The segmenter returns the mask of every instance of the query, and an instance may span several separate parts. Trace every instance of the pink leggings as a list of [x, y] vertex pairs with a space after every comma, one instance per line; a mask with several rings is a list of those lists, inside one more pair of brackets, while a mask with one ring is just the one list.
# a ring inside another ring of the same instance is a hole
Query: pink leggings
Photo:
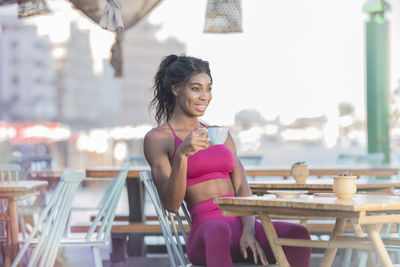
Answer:
[[[192, 219], [192, 227], [188, 237], [187, 246], [187, 255], [192, 264], [205, 265], [208, 267], [229, 267], [233, 266], [233, 262], [238, 262], [245, 261], [240, 250], [239, 244], [242, 231], [242, 225], [240, 217], [229, 217], [223, 216], [217, 205], [213, 203], [213, 198], [197, 204], [189, 209]], [[287, 222], [272, 222], [277, 233], [278, 237], [288, 238], [305, 239], [310, 240], [310, 235], [307, 229], [301, 225]], [[310, 265], [311, 248], [303, 247], [282, 246], [289, 263], [293, 267], [305, 267]], [[260, 221], [256, 220], [255, 225], [256, 239], [264, 250], [268, 261], [271, 264], [276, 262], [276, 261]], [[248, 259], [252, 261], [253, 257], [248, 249]]]

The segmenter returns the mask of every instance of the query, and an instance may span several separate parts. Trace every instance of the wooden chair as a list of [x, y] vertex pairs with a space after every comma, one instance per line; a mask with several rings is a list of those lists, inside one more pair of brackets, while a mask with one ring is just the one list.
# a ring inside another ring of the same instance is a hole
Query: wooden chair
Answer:
[[62, 236], [66, 227], [68, 215], [71, 208], [74, 195], [79, 185], [83, 179], [85, 173], [78, 171], [64, 170], [59, 183], [52, 195], [48, 203], [41, 213], [38, 220], [19, 253], [10, 267], [16, 267], [21, 260], [30, 245], [34, 244], [35, 246], [28, 262], [27, 267], [39, 266], [42, 267], [49, 267], [53, 266], [56, 258]]
[[[184, 216], [188, 225], [191, 226], [191, 219], [185, 203], [181, 204], [180, 212], [174, 213], [169, 212], [164, 208], [157, 191], [150, 171], [140, 172], [140, 178], [143, 183], [156, 211], [162, 231], [171, 266], [175, 267], [178, 266], [190, 266], [194, 267], [199, 265], [191, 265], [185, 255], [184, 246], [187, 242], [187, 234], [185, 230], [185, 223], [182, 217]], [[234, 266], [255, 266], [254, 264], [248, 263], [234, 263]], [[268, 265], [271, 266], [278, 266], [276, 265]]]
[[1, 182], [8, 181], [18, 181], [20, 176], [20, 166], [16, 164], [0, 164], [0, 180]]
[[126, 178], [128, 171], [127, 165], [112, 182], [106, 191], [100, 205], [99, 211], [94, 220], [85, 237], [83, 238], [77, 237], [73, 235], [66, 238], [61, 239], [60, 246], [65, 247], [81, 246], [82, 247], [91, 247], [94, 263], [96, 267], [102, 267], [102, 262], [99, 247], [108, 244], [111, 239], [110, 234], [115, 215], [116, 208], [117, 208], [121, 193], [124, 187]]
[[[35, 218], [40, 212], [39, 198], [36, 196], [34, 196], [29, 198], [18, 201], [19, 218], [19, 222], [22, 235], [24, 239], [27, 238], [27, 233], [26, 226], [31, 226], [25, 220], [26, 218], [33, 223], [35, 222]], [[24, 180], [25, 178], [23, 177], [21, 168], [19, 164], [0, 164], [0, 182], [9, 181], [15, 181]], [[7, 205], [1, 205], [0, 207], [5, 207]], [[0, 214], [4, 212], [0, 209]], [[2, 234], [0, 230], [0, 237]], [[0, 200], [4, 202], [5, 200]]]

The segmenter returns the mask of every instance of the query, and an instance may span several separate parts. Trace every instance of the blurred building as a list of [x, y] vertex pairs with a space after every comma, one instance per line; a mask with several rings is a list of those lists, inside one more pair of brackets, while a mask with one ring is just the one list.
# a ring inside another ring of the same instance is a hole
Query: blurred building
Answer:
[[26, 25], [15, 16], [0, 16], [0, 120], [17, 121], [33, 121], [54, 120], [57, 116], [56, 98], [57, 96], [55, 80], [57, 73], [53, 70], [51, 53], [52, 45], [48, 38], [44, 37], [38, 36], [36, 26]]
[[122, 89], [121, 98], [122, 112], [120, 116], [122, 124], [132, 124], [149, 123], [154, 121], [153, 116], [148, 111], [148, 106], [153, 96], [151, 88], [153, 82], [153, 78], [163, 57], [169, 54], [180, 54], [185, 53], [186, 47], [183, 43], [174, 38], [170, 38], [164, 41], [159, 41], [155, 36], [160, 27], [151, 24], [146, 20], [144, 20], [132, 28], [124, 32], [123, 47], [123, 65]]
[[121, 105], [120, 88], [119, 80], [114, 77], [114, 69], [108, 60], [103, 60], [103, 73], [99, 76], [100, 104], [100, 112], [101, 120], [97, 122], [99, 126], [104, 127], [108, 127], [115, 126], [119, 125], [119, 118]]
[[119, 96], [113, 70], [109, 62], [104, 62], [103, 73], [99, 75], [95, 75], [93, 71], [93, 62], [89, 39], [89, 31], [80, 29], [72, 22], [70, 39], [66, 45], [66, 54], [58, 73], [59, 99], [60, 116], [59, 120], [70, 125], [74, 128], [88, 129], [94, 127], [110, 126], [115, 125], [118, 116], [119, 104], [118, 106]]

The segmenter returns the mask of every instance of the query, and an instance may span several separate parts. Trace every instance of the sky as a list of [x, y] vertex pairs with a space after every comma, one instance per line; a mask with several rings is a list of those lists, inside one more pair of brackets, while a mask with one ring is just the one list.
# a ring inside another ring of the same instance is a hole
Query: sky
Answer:
[[[214, 81], [213, 92], [214, 96], [213, 101], [204, 118], [209, 121], [221, 124], [232, 124], [235, 113], [243, 109], [250, 108], [258, 110], [266, 119], [272, 119], [279, 115], [283, 122], [290, 123], [297, 117], [316, 117], [325, 114], [334, 124], [338, 114], [337, 104], [341, 102], [348, 102], [354, 104], [356, 116], [364, 120], [365, 114], [365, 24], [368, 19], [368, 14], [362, 10], [367, 1], [329, 0], [284, 0], [278, 1], [250, 0], [242, 1], [243, 33], [225, 34], [203, 34], [206, 1], [192, 0], [165, 0], [149, 17], [151, 23], [163, 25], [157, 37], [163, 39], [174, 36], [185, 43], [189, 54], [209, 61]], [[399, 51], [400, 43], [400, 1], [386, 1], [392, 6], [386, 17], [390, 23], [390, 39], [391, 89], [399, 85], [400, 71]]]
[[[206, 5], [207, 0], [164, 0], [149, 16], [150, 23], [161, 25], [157, 38], [164, 40], [170, 37], [176, 38], [186, 44], [188, 54], [209, 61], [213, 77], [213, 99], [203, 120], [214, 124], [231, 125], [237, 112], [244, 109], [256, 109], [267, 119], [280, 118], [283, 123], [291, 123], [298, 117], [311, 117], [326, 116], [334, 129], [338, 116], [338, 103], [347, 102], [354, 104], [356, 117], [365, 119], [365, 24], [368, 19], [368, 14], [362, 10], [367, 1], [355, 0], [282, 0], [278, 1], [264, 0], [243, 0], [242, 8], [243, 33], [223, 34], [203, 34]], [[69, 21], [76, 21], [81, 29], [89, 29], [95, 72], [101, 72], [102, 60], [109, 58], [109, 49], [113, 41], [113, 34], [92, 23], [71, 9], [67, 1], [59, 0], [47, 1], [53, 12], [46, 16], [37, 16], [26, 21], [38, 26], [39, 34], [48, 35], [53, 43], [62, 42], [69, 38]], [[386, 16], [390, 26], [390, 89], [400, 86], [400, 0], [387, 0], [391, 7]]]

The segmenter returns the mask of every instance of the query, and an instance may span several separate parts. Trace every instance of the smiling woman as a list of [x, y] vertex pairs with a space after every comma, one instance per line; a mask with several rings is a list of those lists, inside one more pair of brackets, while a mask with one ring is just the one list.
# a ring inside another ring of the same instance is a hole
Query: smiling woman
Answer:
[[[169, 55], [162, 60], [154, 81], [154, 98], [151, 103], [156, 108], [156, 119], [159, 125], [147, 133], [144, 142], [144, 154], [151, 168], [152, 175], [162, 202], [166, 209], [173, 212], [178, 210], [184, 200], [187, 204], [192, 220], [192, 226], [187, 239], [187, 252], [189, 260], [193, 263], [213, 267], [231, 267], [233, 261], [244, 261], [248, 259], [256, 263], [260, 260], [263, 265], [276, 262], [260, 221], [251, 216], [237, 217], [224, 217], [217, 204], [213, 202], [214, 198], [222, 196], [251, 196], [251, 191], [246, 178], [243, 166], [237, 156], [236, 147], [230, 134], [220, 143], [211, 145], [207, 135], [212, 127], [199, 122], [199, 117], [204, 115], [212, 98], [211, 92], [213, 81], [209, 67], [209, 63], [197, 58], [185, 56]], [[279, 237], [290, 237], [300, 239], [311, 239], [308, 230], [300, 225], [283, 222], [273, 222]], [[311, 248], [284, 247], [290, 266], [309, 266]]]

